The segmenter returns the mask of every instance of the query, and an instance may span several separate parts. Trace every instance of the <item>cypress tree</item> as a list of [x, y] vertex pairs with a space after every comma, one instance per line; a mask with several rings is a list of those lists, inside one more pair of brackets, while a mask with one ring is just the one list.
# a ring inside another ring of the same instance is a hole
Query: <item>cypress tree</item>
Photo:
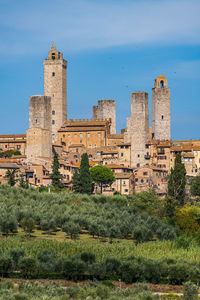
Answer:
[[6, 175], [8, 179], [8, 183], [10, 186], [14, 186], [16, 182], [15, 177], [16, 170], [14, 169], [10, 169], [12, 170], [7, 170]]
[[90, 169], [88, 156], [87, 153], [84, 153], [81, 158], [80, 172], [79, 177], [79, 192], [82, 193], [91, 194], [92, 190], [92, 182], [89, 169]]
[[182, 163], [181, 158], [181, 154], [177, 153], [179, 154], [176, 155], [174, 168], [171, 169], [171, 172], [168, 183], [168, 195], [173, 197], [176, 201], [178, 206], [179, 205], [184, 205], [185, 192], [186, 180], [186, 172], [185, 165]]
[[52, 173], [50, 174], [50, 178], [52, 181], [52, 185], [54, 188], [58, 188], [59, 189], [64, 187], [64, 186], [61, 180], [62, 179], [62, 175], [61, 175], [59, 170], [60, 166], [58, 158], [58, 155], [56, 151], [54, 149], [53, 151], [53, 158]]
[[81, 192], [80, 191], [80, 186], [79, 175], [77, 170], [75, 170], [75, 173], [74, 173], [72, 181], [73, 185], [73, 191], [77, 193]]

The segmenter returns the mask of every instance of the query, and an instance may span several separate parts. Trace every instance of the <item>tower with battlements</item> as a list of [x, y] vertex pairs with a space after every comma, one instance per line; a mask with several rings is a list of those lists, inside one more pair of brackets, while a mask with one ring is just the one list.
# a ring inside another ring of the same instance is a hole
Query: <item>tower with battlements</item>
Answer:
[[154, 83], [154, 87], [152, 90], [152, 137], [157, 140], [170, 140], [171, 138], [171, 126], [170, 105], [170, 90], [168, 87], [167, 79], [164, 76], [160, 75], [155, 79]]
[[105, 99], [107, 100], [99, 100], [97, 106], [93, 106], [93, 118], [96, 119], [111, 119], [111, 134], [116, 134], [116, 115], [115, 100], [109, 100]]
[[48, 59], [44, 59], [44, 96], [51, 96], [51, 105], [52, 109], [51, 113], [52, 133], [52, 141], [56, 141], [57, 137], [57, 132], [63, 124], [67, 119], [67, 61], [63, 59], [63, 54], [56, 50], [55, 44], [53, 42], [51, 49], [48, 53]]

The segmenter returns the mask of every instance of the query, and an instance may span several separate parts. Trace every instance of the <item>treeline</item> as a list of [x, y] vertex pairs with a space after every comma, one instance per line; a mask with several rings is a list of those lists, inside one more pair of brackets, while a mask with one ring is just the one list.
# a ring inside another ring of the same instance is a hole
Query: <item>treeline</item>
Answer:
[[200, 275], [200, 265], [195, 263], [189, 262], [183, 260], [167, 259], [155, 260], [132, 256], [130, 257], [123, 257], [119, 259], [107, 257], [103, 262], [97, 262], [96, 259], [95, 254], [90, 252], [84, 252], [66, 257], [60, 257], [50, 250], [42, 250], [38, 253], [36, 258], [28, 256], [25, 256], [24, 248], [12, 248], [7, 256], [0, 256], [0, 275], [6, 277], [35, 278], [59, 278], [76, 281], [85, 280], [120, 280], [127, 283], [144, 282], [158, 283], [181, 284], [189, 280], [197, 281]]

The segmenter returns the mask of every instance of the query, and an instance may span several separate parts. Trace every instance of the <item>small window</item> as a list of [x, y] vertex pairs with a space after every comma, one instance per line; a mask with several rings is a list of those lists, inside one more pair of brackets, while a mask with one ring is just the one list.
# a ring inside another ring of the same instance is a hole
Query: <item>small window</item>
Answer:
[[37, 123], [37, 118], [35, 121], [36, 125]]
[[141, 179], [141, 183], [144, 183], [144, 181], [145, 180]]
[[98, 138], [101, 138], [101, 133], [98, 133]]
[[90, 138], [90, 133], [88, 133], [88, 138]]
[[135, 182], [138, 182], [138, 178], [137, 179], [136, 177]]
[[187, 160], [189, 159], [185, 158], [185, 162], [189, 161]]
[[162, 121], [164, 118], [163, 114], [161, 117]]
[[55, 134], [52, 134], [52, 139], [56, 138], [55, 137]]
[[52, 124], [54, 125], [55, 124], [55, 120], [52, 120]]
[[89, 144], [89, 148], [92, 148], [92, 146], [93, 145]]
[[140, 157], [139, 153], [138, 155], [138, 159]]
[[121, 157], [125, 156], [123, 155], [125, 154], [121, 153]]
[[63, 138], [65, 138], [65, 134], [63, 134]]
[[55, 115], [55, 110], [53, 110], [52, 113], [52, 115]]
[[127, 193], [128, 191], [128, 189], [123, 190]]
[[162, 79], [160, 82], [160, 88], [164, 88], [164, 81]]
[[18, 151], [21, 147], [20, 145], [17, 145], [17, 146]]
[[94, 146], [96, 149], [97, 145], [97, 144], [95, 144]]
[[52, 76], [54, 77], [55, 76], [55, 72], [52, 72]]
[[78, 148], [76, 148], [76, 152], [78, 153]]
[[68, 134], [69, 139], [70, 138], [70, 134]]
[[143, 175], [146, 176], [149, 174], [147, 172], [143, 172]]
[[54, 61], [55, 57], [55, 53], [52, 53], [52, 58]]
[[83, 135], [81, 134], [83, 133], [80, 133], [80, 137], [81, 139]]
[[123, 181], [124, 186], [126, 183], [126, 181]]
[[140, 163], [138, 163], [137, 165], [138, 169], [140, 167]]

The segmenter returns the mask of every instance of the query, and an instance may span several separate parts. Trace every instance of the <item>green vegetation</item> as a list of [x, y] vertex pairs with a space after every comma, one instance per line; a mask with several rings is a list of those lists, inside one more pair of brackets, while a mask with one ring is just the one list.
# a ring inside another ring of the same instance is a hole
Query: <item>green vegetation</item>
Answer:
[[17, 169], [10, 169], [12, 170], [7, 170], [6, 175], [8, 179], [8, 183], [10, 186], [14, 186], [16, 182], [15, 178], [16, 170]]
[[151, 192], [144, 192], [137, 195], [127, 196], [116, 195], [112, 197], [101, 195], [74, 194], [65, 192], [55, 193], [39, 192], [39, 190], [19, 188], [0, 185], [0, 227], [2, 235], [0, 253], [0, 274], [7, 277], [30, 278], [57, 278], [77, 281], [82, 280], [120, 280], [128, 283], [143, 282], [181, 284], [189, 280], [194, 281], [198, 280], [200, 276], [200, 260], [198, 223], [200, 212], [200, 208], [188, 205], [176, 208], [174, 216], [174, 226], [169, 224], [166, 215], [167, 199], [160, 200]]
[[185, 196], [186, 176], [186, 172], [185, 165], [182, 163], [181, 159], [181, 155], [179, 152], [176, 156], [175, 161], [174, 168], [171, 169], [171, 172], [168, 183], [168, 195], [173, 197], [176, 202], [176, 206], [177, 205], [181, 206], [184, 205], [185, 200]]
[[9, 158], [13, 156], [21, 155], [21, 152], [17, 150], [18, 151], [12, 150], [7, 150], [9, 151], [4, 151], [0, 152], [0, 158], [7, 158], [8, 157]]
[[66, 288], [59, 285], [52, 285], [48, 284], [42, 285], [37, 282], [33, 283], [17, 284], [14, 285], [12, 282], [4, 281], [0, 283], [0, 300], [52, 300], [67, 300], [71, 299], [88, 300], [102, 300], [106, 299], [111, 300], [155, 300], [159, 299], [157, 295], [153, 295], [147, 286], [140, 285], [136, 285], [134, 289], [125, 289], [115, 288], [111, 282], [105, 282], [102, 284], [96, 283], [96, 282], [88, 284], [84, 286], [71, 286]]
[[106, 166], [98, 165], [93, 167], [90, 170], [91, 177], [94, 182], [98, 185], [99, 185], [101, 189], [101, 194], [102, 192], [102, 187], [104, 184], [107, 185], [111, 185], [116, 179], [113, 172], [108, 168]]
[[62, 176], [63, 175], [61, 175], [59, 170], [60, 166], [58, 158], [58, 155], [56, 151], [54, 149], [53, 151], [53, 158], [52, 173], [50, 174], [50, 178], [52, 181], [52, 185], [54, 188], [59, 190], [60, 189], [64, 187], [62, 181], [61, 182]]

